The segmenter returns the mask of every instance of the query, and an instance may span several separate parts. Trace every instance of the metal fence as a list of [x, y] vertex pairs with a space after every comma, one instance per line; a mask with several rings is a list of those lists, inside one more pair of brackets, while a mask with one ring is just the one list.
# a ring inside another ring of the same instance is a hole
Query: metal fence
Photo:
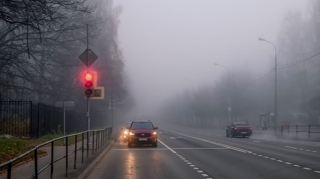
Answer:
[[[0, 134], [7, 134], [18, 137], [26, 137], [37, 138], [44, 135], [51, 133], [61, 133], [63, 128], [63, 109], [41, 103], [35, 104], [31, 101], [0, 101]], [[86, 130], [86, 118], [85, 113], [81, 113], [74, 111], [67, 111], [66, 114], [67, 121], [66, 122], [66, 133], [77, 132]]]
[[[289, 135], [297, 137], [308, 137], [308, 138], [312, 137], [311, 134], [315, 134], [320, 133], [320, 125], [289, 125], [287, 126], [280, 126], [280, 129], [281, 135]], [[317, 137], [319, 136], [318, 134]]]
[[[91, 149], [93, 155], [95, 151], [105, 145], [107, 141], [111, 140], [112, 134], [112, 127], [98, 130], [91, 130], [83, 132], [65, 136], [54, 139], [41, 144], [19, 156], [11, 160], [4, 163], [0, 164], [0, 171], [6, 171], [7, 175], [7, 179], [12, 179], [12, 169], [17, 161], [28, 155], [33, 155], [34, 167], [33, 169], [34, 173], [32, 176], [24, 176], [25, 178], [38, 179], [40, 174], [46, 169], [50, 166], [50, 178], [53, 178], [54, 172], [54, 164], [60, 160], [65, 159], [65, 177], [68, 177], [68, 161], [72, 154], [74, 158], [73, 168], [76, 169], [77, 165], [77, 160], [81, 159], [81, 163], [85, 162], [84, 161], [84, 154], [88, 158]], [[40, 169], [38, 167], [38, 150], [42, 147], [47, 146], [50, 145], [50, 149], [48, 153], [50, 153], [50, 162]], [[65, 140], [65, 155], [61, 157], [54, 159], [55, 149], [55, 142], [59, 140]], [[70, 141], [70, 137], [74, 137], [74, 143], [73, 150], [69, 151], [70, 149], [68, 145]], [[81, 137], [81, 141], [78, 143], [78, 137]]]

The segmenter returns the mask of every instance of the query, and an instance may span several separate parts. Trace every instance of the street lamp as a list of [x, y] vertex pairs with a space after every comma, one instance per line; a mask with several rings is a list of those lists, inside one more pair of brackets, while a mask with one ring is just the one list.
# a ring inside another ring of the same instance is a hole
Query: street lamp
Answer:
[[185, 78], [185, 79], [190, 81], [192, 85], [192, 90], [194, 96], [195, 94], [193, 82], [191, 79], [187, 78]]
[[[228, 113], [230, 122], [232, 122], [231, 119], [231, 85], [229, 82], [228, 97]], [[228, 70], [229, 71], [229, 75], [231, 75], [231, 72], [229, 68], [225, 66], [215, 63], [214, 64], [214, 65], [222, 67]]]
[[276, 45], [273, 43], [262, 38], [259, 38], [260, 41], [263, 41], [273, 45], [275, 50], [275, 94], [274, 98], [275, 96], [274, 105], [274, 129], [276, 133], [277, 131], [277, 126], [278, 128], [277, 121], [277, 60]]

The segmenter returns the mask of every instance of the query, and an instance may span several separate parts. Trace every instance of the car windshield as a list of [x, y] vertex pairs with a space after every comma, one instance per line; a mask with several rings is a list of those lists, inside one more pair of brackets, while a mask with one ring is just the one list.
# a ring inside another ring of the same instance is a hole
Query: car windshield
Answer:
[[149, 122], [134, 122], [131, 127], [131, 129], [153, 129], [153, 125]]
[[248, 124], [243, 122], [241, 123], [234, 123], [235, 126], [248, 126]]

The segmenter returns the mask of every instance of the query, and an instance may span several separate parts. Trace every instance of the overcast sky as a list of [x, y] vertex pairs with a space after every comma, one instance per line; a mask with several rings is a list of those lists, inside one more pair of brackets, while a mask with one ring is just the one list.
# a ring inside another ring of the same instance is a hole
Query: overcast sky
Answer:
[[281, 24], [286, 13], [290, 10], [297, 10], [302, 12], [306, 10], [309, 0], [114, 0], [114, 5], [122, 5], [123, 11], [120, 17], [119, 38], [121, 47], [123, 51], [126, 66], [125, 70], [128, 77], [131, 92], [141, 110], [146, 111], [159, 106], [162, 101], [186, 89], [191, 90], [206, 85], [214, 85], [215, 81], [223, 74], [227, 73], [228, 69], [213, 65], [217, 63], [226, 66], [232, 71], [243, 69], [250, 71], [257, 78], [266, 71], [270, 70], [270, 66], [274, 63], [273, 59], [274, 51], [273, 46], [257, 40], [262, 37], [276, 44]]

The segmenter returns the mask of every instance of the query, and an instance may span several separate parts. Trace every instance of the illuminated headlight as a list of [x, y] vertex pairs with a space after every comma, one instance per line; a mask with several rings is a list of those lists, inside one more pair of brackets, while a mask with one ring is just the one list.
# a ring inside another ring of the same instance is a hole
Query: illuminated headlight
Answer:
[[124, 134], [128, 134], [128, 131], [124, 131]]
[[131, 135], [135, 135], [136, 134], [132, 132], [128, 133]]
[[156, 131], [155, 131], [151, 134], [156, 135], [157, 135]]

